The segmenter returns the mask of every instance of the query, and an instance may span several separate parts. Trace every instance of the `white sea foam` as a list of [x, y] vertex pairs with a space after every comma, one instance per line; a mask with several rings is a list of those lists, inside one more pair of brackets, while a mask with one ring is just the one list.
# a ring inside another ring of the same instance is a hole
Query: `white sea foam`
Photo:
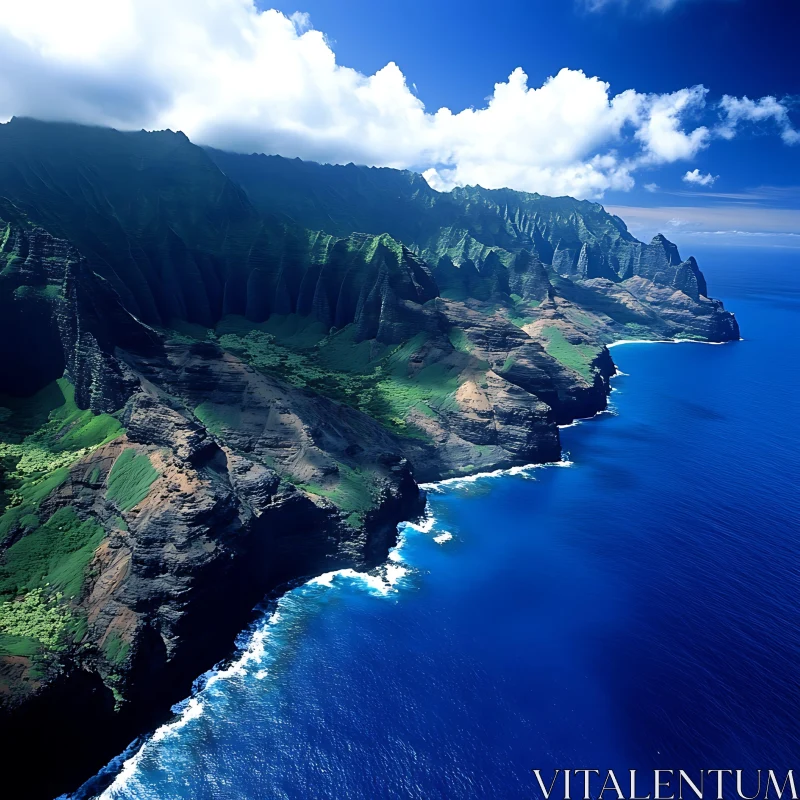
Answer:
[[385, 567], [381, 575], [376, 571], [371, 573], [359, 572], [351, 568], [343, 569], [326, 573], [309, 581], [306, 585], [318, 585], [332, 588], [339, 579], [349, 580], [361, 584], [369, 590], [379, 595], [384, 596], [392, 590], [392, 584], [387, 580], [386, 572], [390, 567]]
[[729, 342], [713, 342], [701, 341], [693, 339], [679, 338], [672, 338], [674, 339], [654, 340], [618, 340], [608, 344], [607, 347], [611, 348], [622, 345], [639, 344], [668, 344], [687, 343], [709, 345], [725, 345]]
[[512, 475], [517, 475], [534, 480], [533, 470], [551, 466], [568, 466], [570, 462], [561, 461], [542, 464], [533, 464], [516, 466], [509, 468], [477, 473], [465, 476], [454, 477], [431, 483], [420, 484], [421, 488], [427, 491], [437, 492], [443, 487], [456, 487], [469, 484], [484, 479]]
[[[610, 403], [607, 408], [599, 411], [589, 417], [574, 419], [571, 423], [557, 426], [560, 430], [577, 426], [586, 422], [591, 421], [602, 415], [606, 415], [617, 416], [617, 411]], [[569, 465], [573, 462], [567, 462], [563, 461], [542, 465], [540, 466], [562, 466]]]
[[204, 705], [201, 698], [193, 697], [181, 704], [182, 708], [175, 720], [158, 728], [132, 756], [126, 760], [112, 783], [100, 796], [101, 800], [112, 800], [116, 797], [118, 792], [123, 791], [133, 778], [140, 762], [147, 752], [159, 742], [177, 734], [179, 730], [192, 721], [203, 715]]
[[670, 339], [660, 340], [624, 340], [618, 340], [607, 344], [607, 348], [611, 348], [623, 345], [629, 345], [633, 344], [642, 345], [672, 343], [674, 341]]
[[[402, 537], [402, 530], [408, 528], [423, 533], [429, 533], [433, 528], [436, 523], [436, 517], [432, 514], [429, 503], [426, 508], [423, 516], [416, 520], [401, 523], [399, 527]], [[436, 484], [420, 484], [421, 488], [435, 491]]]
[[690, 343], [697, 344], [718, 346], [727, 344], [729, 342], [719, 342], [701, 341], [690, 339], [683, 339], [677, 338], [672, 341], [675, 343]]
[[385, 569], [385, 580], [389, 587], [393, 588], [398, 584], [400, 580], [408, 574], [409, 570], [402, 566], [397, 564], [388, 564]]
[[448, 531], [444, 531], [440, 533], [433, 537], [433, 541], [438, 544], [442, 544], [453, 539], [453, 534]]
[[[271, 615], [244, 639], [239, 656], [224, 668], [209, 671], [197, 680], [191, 697], [173, 707], [174, 719], [155, 730], [131, 756], [126, 759], [112, 783], [100, 796], [100, 800], [114, 800], [130, 785], [142, 760], [164, 740], [175, 735], [185, 726], [204, 714], [208, 695], [218, 683], [250, 674], [258, 680], [268, 677], [269, 670], [264, 664], [268, 646], [278, 624], [286, 620], [297, 594], [306, 587], [317, 586], [333, 589], [342, 580], [360, 585], [372, 594], [384, 597], [397, 591], [397, 587], [410, 570], [402, 564], [403, 560], [400, 551], [406, 540], [401, 531], [396, 547], [391, 549], [387, 563], [369, 572], [361, 572], [351, 569], [332, 571], [316, 577], [281, 597]], [[433, 527], [433, 518], [428, 516], [426, 527], [428, 531]]]
[[[209, 671], [195, 681], [195, 688], [192, 696], [174, 706], [172, 710], [176, 715], [174, 719], [155, 730], [131, 756], [124, 763], [112, 783], [100, 796], [100, 800], [113, 800], [130, 784], [142, 759], [152, 751], [160, 742], [177, 734], [181, 729], [194, 720], [200, 718], [206, 710], [205, 695], [216, 683], [249, 674], [248, 666], [262, 661], [266, 651], [266, 646], [274, 627], [284, 619], [279, 609], [287, 596], [283, 596], [278, 602], [276, 609], [262, 626], [254, 630], [248, 637], [240, 655], [225, 668]], [[255, 677], [262, 678], [266, 676], [268, 670], [260, 670], [255, 673]]]

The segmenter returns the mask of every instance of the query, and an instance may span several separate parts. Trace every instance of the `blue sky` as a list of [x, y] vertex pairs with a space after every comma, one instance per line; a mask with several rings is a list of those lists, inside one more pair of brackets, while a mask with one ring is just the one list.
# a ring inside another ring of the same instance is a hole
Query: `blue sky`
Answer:
[[[793, 0], [686, 0], [651, 4], [640, 0], [588, 3], [546, 0], [509, 0], [498, 2], [407, 0], [403, 3], [376, 3], [369, 0], [305, 0], [301, 5], [313, 24], [326, 33], [340, 62], [370, 74], [394, 59], [427, 108], [483, 106], [495, 82], [521, 66], [536, 86], [566, 66], [609, 81], [612, 89], [662, 93], [701, 83], [716, 95], [759, 97], [770, 95], [785, 100], [796, 126], [800, 124], [800, 59], [797, 36], [800, 31], [800, 3]], [[718, 177], [710, 188], [682, 182], [688, 166], [683, 162], [655, 167], [632, 191], [606, 191], [601, 201], [608, 207], [613, 207], [645, 235], [658, 228], [668, 228], [679, 238], [686, 228], [715, 229], [704, 241], [715, 242], [800, 244], [794, 237], [722, 236], [716, 231], [730, 229], [761, 233], [775, 229], [800, 234], [800, 214], [783, 214], [776, 224], [772, 208], [800, 210], [800, 148], [783, 145], [768, 125], [755, 125], [732, 141], [721, 140], [692, 159], [691, 168]], [[297, 2], [268, 4], [289, 14], [299, 9]], [[663, 213], [632, 211], [639, 207], [665, 209]], [[659, 191], [646, 191], [643, 185], [657, 183]]]
[[0, 0], [0, 122], [15, 114], [109, 125], [125, 129], [182, 129], [196, 142], [247, 152], [272, 152], [335, 163], [354, 162], [416, 169], [437, 189], [470, 182], [596, 199], [622, 216], [636, 234], [645, 237], [659, 230], [678, 240], [800, 246], [800, 71], [796, 54], [800, 4], [795, 0], [572, 0], [446, 1], [302, 0], [253, 4], [252, 0], [41, 0]]

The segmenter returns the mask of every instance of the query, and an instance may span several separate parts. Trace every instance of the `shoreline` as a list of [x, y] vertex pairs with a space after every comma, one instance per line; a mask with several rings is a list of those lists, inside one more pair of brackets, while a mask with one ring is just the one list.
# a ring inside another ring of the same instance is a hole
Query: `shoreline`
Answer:
[[[289, 602], [292, 595], [314, 587], [333, 589], [337, 578], [349, 579], [362, 585], [364, 590], [376, 597], [386, 597], [399, 590], [397, 585], [411, 571], [404, 566], [401, 551], [406, 542], [405, 530], [410, 529], [424, 535], [432, 534], [437, 521], [426, 501], [425, 511], [419, 517], [398, 522], [396, 544], [390, 548], [385, 561], [364, 573], [348, 567], [295, 581], [276, 591], [255, 609], [261, 609], [261, 616], [238, 635], [235, 650], [230, 656], [196, 678], [191, 694], [172, 706], [173, 717], [155, 729], [134, 739], [123, 751], [73, 792], [60, 795], [54, 800], [113, 800], [115, 791], [123, 790], [144, 756], [148, 745], [162, 741], [180, 730], [194, 719], [201, 717], [205, 710], [203, 693], [220, 681], [249, 674], [248, 667], [264, 655], [274, 627], [283, 619], [281, 605]], [[469, 483], [484, 479], [525, 474], [529, 470], [551, 467], [569, 467], [574, 462], [563, 460], [557, 462], [533, 463], [419, 484], [422, 491], [436, 493], [460, 483]], [[442, 531], [433, 538], [439, 546], [454, 538], [450, 531]], [[267, 670], [257, 669], [252, 674], [257, 679], [266, 675]]]
[[278, 624], [288, 617], [283, 606], [291, 603], [296, 594], [315, 587], [323, 591], [332, 589], [337, 578], [349, 579], [362, 585], [364, 590], [376, 597], [386, 597], [398, 591], [397, 584], [410, 572], [404, 565], [400, 552], [405, 542], [404, 529], [410, 528], [424, 534], [430, 533], [436, 521], [426, 505], [425, 512], [413, 521], [401, 521], [397, 527], [397, 543], [391, 547], [385, 561], [364, 573], [348, 567], [295, 581], [278, 588], [253, 610], [262, 615], [238, 635], [234, 652], [228, 657], [196, 678], [191, 694], [171, 706], [173, 717], [153, 730], [134, 739], [124, 750], [73, 792], [61, 795], [54, 800], [113, 800], [115, 791], [124, 790], [150, 745], [168, 738], [205, 713], [206, 699], [203, 695], [219, 682], [252, 674], [255, 679], [265, 678], [270, 670], [262, 667], [253, 669], [252, 664], [262, 659]]
[[680, 338], [655, 340], [639, 339], [630, 339], [616, 340], [605, 345], [609, 349], [622, 345], [639, 344], [675, 344], [688, 343], [717, 346], [722, 345], [726, 345], [736, 341], [743, 341], [745, 339], [741, 338], [720, 342], [703, 341], [692, 339]]
[[[424, 512], [416, 518], [398, 522], [396, 544], [390, 548], [385, 561], [368, 571], [360, 572], [350, 568], [344, 568], [287, 584], [284, 591], [275, 590], [275, 595], [256, 607], [262, 609], [262, 616], [238, 636], [234, 652], [216, 666], [197, 677], [191, 694], [171, 707], [174, 717], [157, 728], [135, 739], [116, 757], [72, 793], [62, 795], [54, 800], [114, 800], [110, 792], [122, 789], [133, 774], [150, 743], [162, 741], [204, 713], [203, 693], [217, 682], [247, 674], [247, 665], [263, 656], [273, 626], [281, 621], [281, 604], [294, 593], [310, 587], [333, 588], [337, 576], [357, 581], [370, 593], [383, 598], [398, 590], [397, 585], [410, 571], [403, 566], [401, 551], [406, 541], [404, 531], [410, 529], [424, 535], [432, 534], [437, 521], [426, 501]], [[531, 463], [417, 484], [423, 492], [439, 493], [448, 488], [489, 478], [524, 475], [529, 471], [551, 467], [570, 467], [574, 463], [566, 457], [556, 462]], [[558, 428], [572, 427], [610, 412], [605, 408], [588, 417], [575, 420]], [[431, 539], [441, 546], [454, 538], [450, 531], [443, 531]], [[611, 378], [626, 374], [618, 370]], [[260, 670], [253, 674], [258, 678]]]
[[[117, 756], [73, 792], [61, 795], [54, 800], [113, 800], [113, 791], [123, 789], [144, 756], [147, 746], [167, 738], [204, 713], [203, 693], [219, 681], [248, 674], [247, 666], [264, 655], [273, 627], [281, 621], [281, 604], [294, 594], [310, 587], [333, 588], [337, 577], [349, 579], [363, 584], [365, 590], [376, 596], [385, 597], [398, 590], [396, 585], [410, 572], [403, 565], [401, 550], [405, 542], [404, 530], [408, 528], [427, 535], [433, 531], [436, 521], [427, 502], [423, 514], [413, 519], [400, 521], [397, 526], [396, 544], [390, 548], [384, 561], [368, 571], [360, 572], [351, 567], [301, 579], [277, 590], [253, 611], [261, 610], [262, 616], [239, 634], [232, 654], [196, 678], [190, 695], [172, 706], [173, 717], [157, 728], [136, 738]], [[484, 479], [520, 475], [524, 477], [528, 471], [550, 467], [569, 467], [573, 465], [567, 454], [561, 454], [563, 460], [519, 465], [417, 484], [422, 491], [436, 493]], [[640, 340], [615, 340], [607, 348], [629, 344], [670, 344], [687, 343], [721, 345], [729, 342], [705, 342], [689, 339]], [[556, 426], [559, 430], [591, 421], [602, 415], [615, 413], [607, 407], [587, 417], [578, 418], [567, 424]], [[453, 538], [452, 532], [444, 531], [434, 539], [440, 546]], [[616, 371], [609, 380], [626, 375], [615, 365]], [[265, 669], [253, 673], [256, 678], [263, 677]]]

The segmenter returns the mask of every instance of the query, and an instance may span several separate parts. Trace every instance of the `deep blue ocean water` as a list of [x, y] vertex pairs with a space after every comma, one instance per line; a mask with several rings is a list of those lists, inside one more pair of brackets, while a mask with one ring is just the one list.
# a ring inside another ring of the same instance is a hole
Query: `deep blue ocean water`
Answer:
[[561, 431], [571, 465], [447, 484], [430, 494], [431, 530], [407, 528], [388, 568], [370, 577], [330, 576], [287, 594], [254, 634], [246, 654], [224, 674], [213, 676], [172, 725], [160, 729], [128, 763], [104, 797], [120, 800], [307, 798], [540, 798], [531, 769], [576, 768], [619, 769], [799, 768], [800, 746], [800, 416], [800, 250], [700, 250], [711, 292], [737, 313], [745, 341], [722, 346], [662, 344], [620, 346], [611, 351], [623, 375], [614, 380], [613, 412]]

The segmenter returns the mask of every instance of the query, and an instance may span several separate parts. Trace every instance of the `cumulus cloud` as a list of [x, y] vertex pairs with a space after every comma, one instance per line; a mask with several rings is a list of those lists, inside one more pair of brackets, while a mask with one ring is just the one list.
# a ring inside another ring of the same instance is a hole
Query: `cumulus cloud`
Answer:
[[658, 184], [654, 182], [644, 184], [644, 189], [648, 192], [653, 193], [657, 192], [660, 188]]
[[636, 96], [639, 102], [649, 101], [639, 116], [640, 123], [635, 135], [643, 144], [646, 149], [640, 162], [655, 164], [672, 162], [691, 158], [709, 144], [710, 132], [706, 126], [700, 126], [687, 133], [682, 128], [685, 116], [698, 111], [704, 107], [707, 90], [702, 86], [696, 86], [665, 95]]
[[[330, 44], [303, 12], [288, 16], [274, 10], [260, 11], [252, 0], [0, 0], [0, 120], [19, 115], [122, 127], [183, 130], [194, 142], [245, 152], [266, 152], [336, 163], [354, 162], [420, 170], [436, 189], [471, 184], [598, 198], [610, 189], [630, 190], [636, 170], [693, 158], [716, 134], [698, 120], [707, 103], [707, 90], [700, 85], [665, 94], [644, 94], [631, 89], [614, 94], [608, 82], [565, 68], [539, 86], [531, 86], [522, 68], [497, 83], [483, 108], [427, 110], [394, 61], [369, 76], [339, 64]], [[728, 115], [724, 135], [733, 135], [744, 111]]]
[[694, 170], [688, 171], [684, 174], [682, 180], [687, 183], [702, 186], [711, 186], [715, 183], [719, 176], [715, 176], [710, 174], [711, 173], [705, 174], [700, 173], [699, 169], [695, 168]]
[[787, 106], [772, 96], [766, 96], [757, 100], [751, 100], [747, 96], [740, 98], [724, 95], [719, 105], [724, 117], [722, 122], [717, 128], [717, 133], [724, 138], [729, 139], [734, 137], [739, 126], [743, 122], [750, 122], [757, 123], [771, 121], [776, 125], [784, 142], [790, 145], [800, 144], [800, 132], [793, 127]]

